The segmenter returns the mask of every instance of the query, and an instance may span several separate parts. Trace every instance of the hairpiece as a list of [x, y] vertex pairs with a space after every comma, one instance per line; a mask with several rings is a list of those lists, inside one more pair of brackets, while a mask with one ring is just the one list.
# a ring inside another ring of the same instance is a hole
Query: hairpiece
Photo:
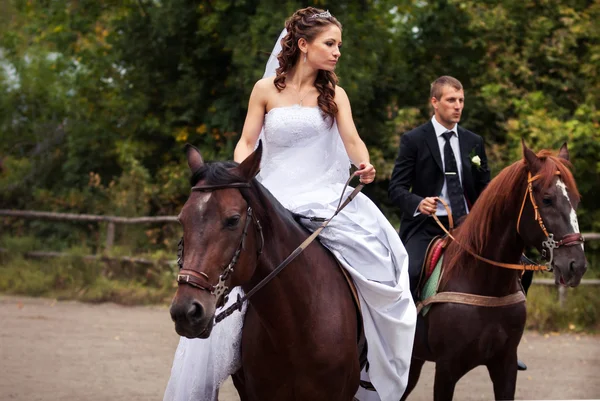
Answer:
[[309, 17], [309, 19], [326, 18], [331, 18], [332, 16], [328, 9], [327, 11], [316, 14], [313, 15]]

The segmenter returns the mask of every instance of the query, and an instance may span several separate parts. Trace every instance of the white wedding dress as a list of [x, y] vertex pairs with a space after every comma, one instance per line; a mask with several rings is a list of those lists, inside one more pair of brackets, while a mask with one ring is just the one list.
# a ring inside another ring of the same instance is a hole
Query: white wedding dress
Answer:
[[[362, 375], [377, 388], [377, 393], [360, 389], [357, 398], [361, 401], [398, 401], [406, 388], [411, 357], [416, 320], [416, 311], [409, 288], [408, 273], [408, 257], [397, 233], [380, 211], [365, 195], [359, 194], [320, 234], [320, 240], [338, 259], [354, 279], [359, 294], [368, 348], [369, 372]], [[335, 210], [349, 172], [350, 163], [335, 123], [331, 128], [318, 107], [296, 106], [274, 108], [266, 114], [262, 136], [264, 150], [258, 180], [289, 210], [307, 216], [330, 217]], [[190, 340], [182, 338], [176, 354], [171, 377], [165, 395], [165, 401], [215, 401], [219, 384], [239, 367], [239, 347], [243, 314], [237, 313], [218, 324], [208, 340]], [[314, 231], [320, 224], [306, 221], [306, 225]], [[352, 192], [350, 187], [345, 196]], [[235, 293], [229, 300], [236, 299]]]

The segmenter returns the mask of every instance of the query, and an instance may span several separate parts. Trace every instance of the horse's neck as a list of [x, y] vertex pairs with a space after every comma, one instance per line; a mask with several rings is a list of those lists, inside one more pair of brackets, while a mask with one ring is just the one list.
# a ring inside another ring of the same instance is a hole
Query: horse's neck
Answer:
[[[523, 244], [516, 232], [516, 220], [510, 224], [502, 223], [495, 224], [497, 228], [484, 248], [483, 253], [488, 259], [505, 263], [516, 264], [519, 262], [523, 249]], [[486, 264], [481, 270], [488, 269], [487, 274], [482, 274], [484, 280], [487, 279], [488, 283], [488, 288], [492, 289], [492, 296], [500, 296], [515, 292], [518, 288], [517, 278], [520, 271]]]
[[[452, 286], [454, 291], [462, 290], [466, 292], [482, 295], [499, 297], [516, 292], [519, 288], [517, 279], [520, 271], [496, 266], [471, 258], [473, 265], [467, 271], [467, 273]], [[517, 216], [507, 211], [500, 221], [490, 221], [491, 230], [489, 238], [486, 239], [480, 256], [498, 262], [514, 264], [518, 263], [523, 250], [523, 243], [516, 232]]]
[[[332, 256], [319, 242], [315, 241], [300, 254], [273, 279], [268, 284], [253, 295], [250, 301], [251, 306], [260, 317], [261, 321], [266, 328], [276, 327], [278, 332], [284, 331], [287, 324], [290, 333], [297, 332], [294, 326], [300, 321], [306, 322], [310, 317], [312, 310], [325, 295], [323, 288], [336, 272], [335, 261]], [[246, 292], [255, 286], [265, 277], [279, 266], [307, 237], [307, 231], [287, 216], [273, 216], [270, 227], [276, 228], [277, 232], [266, 232], [264, 248], [255, 272], [252, 278], [243, 288]], [[294, 317], [302, 318], [294, 320]], [[327, 268], [332, 265], [332, 269]]]

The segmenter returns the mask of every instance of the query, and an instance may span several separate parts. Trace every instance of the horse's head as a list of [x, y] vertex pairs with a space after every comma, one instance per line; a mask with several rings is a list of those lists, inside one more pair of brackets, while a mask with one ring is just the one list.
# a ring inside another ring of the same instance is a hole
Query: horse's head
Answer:
[[207, 338], [212, 330], [216, 308], [222, 305], [229, 289], [249, 280], [256, 268], [258, 257], [262, 249], [262, 229], [250, 206], [255, 175], [258, 173], [262, 151], [261, 144], [243, 163], [224, 162], [205, 164], [199, 151], [191, 145], [186, 145], [186, 153], [189, 167], [192, 172], [192, 191], [178, 217], [183, 229], [183, 237], [180, 246], [178, 288], [171, 305], [170, 311], [177, 333], [188, 338]]
[[537, 155], [523, 143], [524, 162], [528, 173], [528, 185], [522, 205], [520, 218], [517, 227], [521, 236], [527, 244], [535, 246], [548, 261], [554, 271], [556, 283], [571, 286], [577, 286], [587, 268], [587, 261], [584, 253], [583, 242], [579, 229], [576, 211], [579, 201], [579, 195], [574, 178], [569, 169], [569, 156], [566, 142], [560, 149], [558, 157], [553, 156], [547, 151], [542, 151]]

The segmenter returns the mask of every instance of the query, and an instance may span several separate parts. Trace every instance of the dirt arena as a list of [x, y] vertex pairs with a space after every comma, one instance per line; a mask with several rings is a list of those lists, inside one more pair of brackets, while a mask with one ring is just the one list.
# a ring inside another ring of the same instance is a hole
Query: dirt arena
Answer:
[[[47, 401], [113, 401], [117, 400], [140, 401], [161, 400], [170, 371], [173, 354], [178, 341], [166, 307], [125, 307], [112, 304], [96, 305], [22, 297], [0, 296], [0, 400]], [[516, 399], [600, 399], [600, 336], [568, 334], [542, 334], [526, 332], [518, 354], [530, 366], [528, 371], [519, 373]], [[493, 400], [492, 386], [485, 368], [480, 367], [467, 375], [458, 383], [455, 400]], [[432, 400], [433, 364], [426, 364], [421, 380], [410, 400]], [[220, 401], [238, 401], [238, 396], [229, 381], [221, 392]]]

